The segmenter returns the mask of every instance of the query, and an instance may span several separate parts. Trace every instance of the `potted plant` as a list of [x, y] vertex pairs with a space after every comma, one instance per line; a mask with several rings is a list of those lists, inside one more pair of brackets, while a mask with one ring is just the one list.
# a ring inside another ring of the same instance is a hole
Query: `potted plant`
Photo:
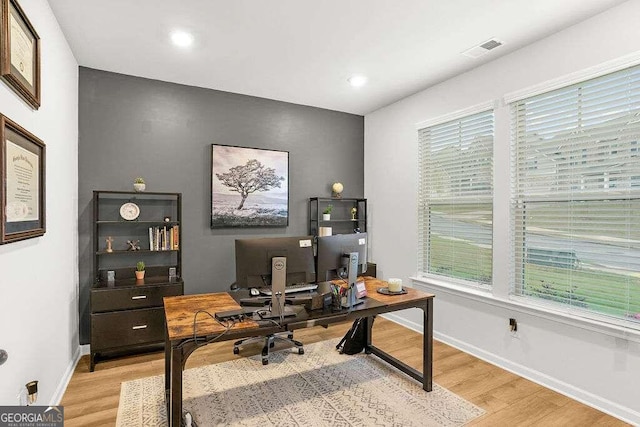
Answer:
[[134, 179], [134, 184], [133, 184], [135, 192], [141, 192], [145, 191], [146, 187], [146, 185], [144, 179], [140, 177], [138, 177]]
[[140, 280], [143, 279], [144, 279], [145, 273], [145, 263], [142, 261], [138, 261], [136, 265], [136, 272], [135, 270], [136, 279]]
[[324, 209], [322, 218], [324, 221], [328, 221], [330, 220], [330, 216], [333, 208], [334, 207], [330, 204]]

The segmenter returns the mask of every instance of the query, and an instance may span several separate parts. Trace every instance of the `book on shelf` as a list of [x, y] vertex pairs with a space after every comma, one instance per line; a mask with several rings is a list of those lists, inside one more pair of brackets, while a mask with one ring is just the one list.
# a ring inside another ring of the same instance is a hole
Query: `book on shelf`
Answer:
[[162, 250], [166, 250], [168, 249], [167, 244], [167, 228], [168, 227], [164, 226], [162, 232], [162, 242], [161, 246]]
[[165, 226], [161, 227], [158, 226], [154, 227], [149, 227], [149, 247], [151, 251], [179, 250], [179, 225], [175, 225], [170, 227]]

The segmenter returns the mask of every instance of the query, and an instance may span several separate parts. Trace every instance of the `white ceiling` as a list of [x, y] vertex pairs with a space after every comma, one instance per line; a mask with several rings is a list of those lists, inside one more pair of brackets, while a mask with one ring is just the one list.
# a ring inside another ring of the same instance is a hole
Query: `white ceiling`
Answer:
[[[80, 65], [108, 71], [296, 103], [363, 115], [586, 19], [625, 0], [209, 0], [48, 0]], [[494, 37], [506, 43], [477, 60], [462, 56], [462, 52]], [[195, 41], [191, 48], [184, 50], [174, 47], [169, 40], [169, 33], [177, 28], [194, 33]], [[368, 85], [354, 89], [346, 81], [354, 72], [368, 75]]]

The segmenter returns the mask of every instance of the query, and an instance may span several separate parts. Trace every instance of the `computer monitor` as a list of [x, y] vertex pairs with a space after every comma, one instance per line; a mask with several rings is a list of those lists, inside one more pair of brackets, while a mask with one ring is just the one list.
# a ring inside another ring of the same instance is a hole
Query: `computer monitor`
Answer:
[[235, 241], [236, 273], [236, 285], [243, 288], [252, 287], [271, 287], [272, 293], [270, 313], [262, 317], [279, 317], [296, 314], [290, 310], [285, 310], [285, 286], [294, 283], [315, 283], [315, 265], [312, 244], [313, 236], [299, 236], [297, 237], [263, 238], [251, 239], [240, 239]]
[[271, 286], [272, 260], [275, 257], [286, 257], [286, 284], [299, 283], [315, 283], [315, 272], [314, 257], [312, 245], [313, 236], [298, 236], [293, 237], [258, 238], [248, 239], [237, 239], [235, 243], [236, 285], [242, 288]]
[[[339, 278], [348, 280], [351, 285], [350, 278], [354, 280], [357, 274], [366, 272], [367, 266], [367, 233], [354, 233], [320, 237], [317, 238], [317, 261], [316, 276], [318, 281], [324, 281]], [[349, 267], [353, 261], [349, 255], [357, 252], [357, 271], [350, 270]]]

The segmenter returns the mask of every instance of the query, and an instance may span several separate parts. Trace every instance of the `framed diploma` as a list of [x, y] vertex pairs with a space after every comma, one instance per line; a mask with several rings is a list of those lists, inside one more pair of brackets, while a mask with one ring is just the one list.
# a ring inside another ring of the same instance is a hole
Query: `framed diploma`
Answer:
[[16, 0], [0, 0], [0, 74], [3, 80], [30, 105], [37, 110], [41, 104], [40, 61], [40, 38]]
[[42, 141], [5, 116], [0, 115], [0, 169], [2, 184], [0, 191], [1, 200], [0, 223], [0, 244], [4, 244], [40, 236], [45, 233], [45, 161], [46, 147]]

